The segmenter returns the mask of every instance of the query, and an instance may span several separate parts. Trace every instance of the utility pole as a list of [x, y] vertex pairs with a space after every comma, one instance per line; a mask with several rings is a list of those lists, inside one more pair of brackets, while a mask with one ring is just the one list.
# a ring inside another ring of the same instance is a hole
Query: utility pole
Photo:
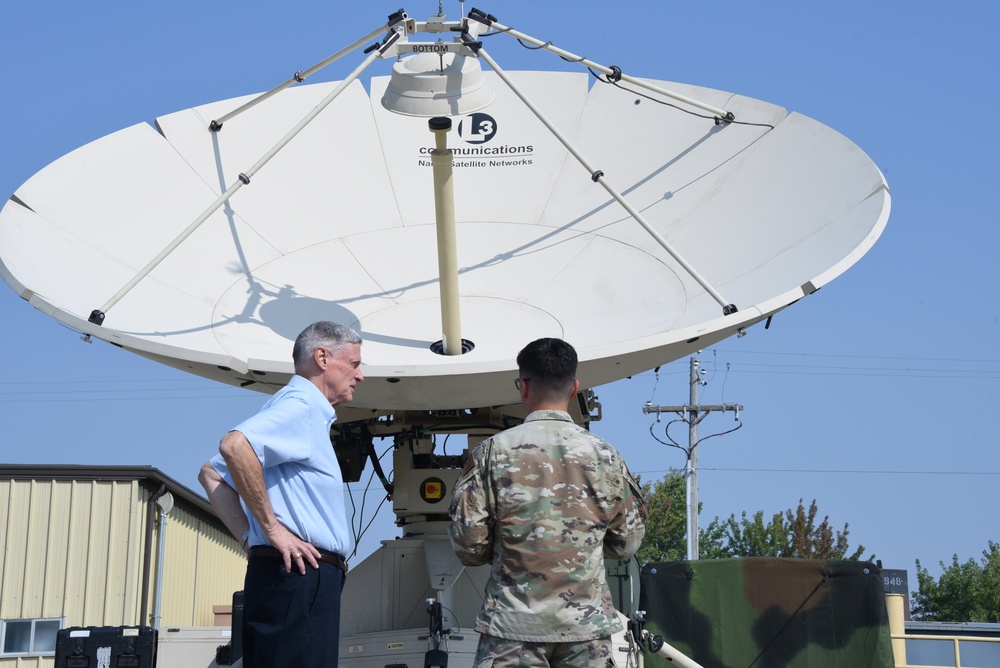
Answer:
[[724, 412], [733, 411], [739, 420], [739, 413], [743, 408], [741, 404], [698, 405], [698, 389], [702, 382], [698, 355], [693, 355], [690, 360], [690, 383], [689, 404], [681, 406], [654, 406], [648, 403], [643, 406], [644, 414], [671, 412], [678, 414], [689, 426], [686, 468], [685, 467], [687, 528], [687, 560], [699, 559], [698, 519], [698, 468], [697, 447], [699, 442], [698, 433], [698, 424], [712, 412]]

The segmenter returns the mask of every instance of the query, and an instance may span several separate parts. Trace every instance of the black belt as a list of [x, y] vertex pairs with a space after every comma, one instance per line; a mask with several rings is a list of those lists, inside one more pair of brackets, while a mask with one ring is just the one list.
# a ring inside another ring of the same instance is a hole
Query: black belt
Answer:
[[[341, 568], [346, 575], [348, 569], [348, 565], [346, 559], [339, 554], [317, 548], [319, 552], [318, 560]], [[257, 557], [283, 559], [284, 555], [278, 550], [269, 545], [258, 545], [250, 548], [249, 555], [252, 558]]]

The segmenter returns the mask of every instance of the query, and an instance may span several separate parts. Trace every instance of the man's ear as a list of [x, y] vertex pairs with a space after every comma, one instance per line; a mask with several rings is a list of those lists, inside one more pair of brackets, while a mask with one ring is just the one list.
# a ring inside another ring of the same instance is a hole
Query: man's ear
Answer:
[[530, 381], [526, 382], [525, 383], [522, 379], [520, 387], [520, 398], [522, 402], [529, 398], [529, 389]]

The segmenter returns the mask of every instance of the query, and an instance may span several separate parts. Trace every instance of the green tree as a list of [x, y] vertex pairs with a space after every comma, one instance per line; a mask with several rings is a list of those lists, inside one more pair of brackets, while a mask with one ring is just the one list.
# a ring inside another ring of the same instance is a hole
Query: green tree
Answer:
[[[865, 547], [860, 546], [848, 557], [848, 526], [845, 522], [843, 531], [833, 531], [826, 516], [817, 525], [818, 511], [815, 499], [807, 510], [801, 498], [798, 507], [773, 515], [766, 523], [764, 512], [759, 510], [751, 517], [744, 511], [738, 520], [735, 514], [722, 522], [717, 516], [708, 526], [699, 529], [699, 555], [701, 559], [733, 557], [766, 556], [812, 558], [860, 559]], [[686, 559], [687, 547], [686, 514], [686, 487], [683, 470], [671, 469], [664, 478], [653, 483], [641, 483], [641, 489], [649, 510], [644, 541], [637, 555], [639, 563], [652, 563]]]
[[[849, 555], [848, 535], [850, 531], [846, 522], [842, 531], [834, 531], [826, 515], [817, 525], [818, 509], [815, 498], [807, 509], [801, 497], [797, 508], [774, 514], [767, 524], [764, 520], [764, 511], [757, 511], [750, 520], [745, 510], [738, 521], [735, 514], [722, 522], [717, 516], [705, 531], [711, 535], [722, 536], [718, 556], [738, 557], [769, 556], [792, 558], [843, 559], [857, 560], [861, 558], [865, 549], [862, 544]], [[873, 554], [868, 560], [875, 560]]]
[[734, 514], [721, 523], [718, 517], [708, 526], [713, 529], [717, 527], [720, 538], [719, 557], [746, 557], [769, 556], [784, 557], [789, 556], [788, 551], [789, 536], [787, 529], [784, 525], [782, 513], [775, 513], [768, 524], [764, 520], [764, 511], [759, 510], [749, 520], [746, 511], [742, 512], [739, 522]]
[[943, 571], [938, 581], [916, 561], [919, 592], [913, 592], [912, 616], [916, 619], [927, 621], [1000, 623], [1000, 545], [990, 540], [988, 549], [983, 551], [981, 564], [970, 558], [967, 562], [961, 564], [955, 554], [951, 565], [946, 568], [944, 562], [939, 562]]
[[671, 468], [665, 477], [654, 484], [647, 482], [640, 485], [649, 513], [646, 522], [646, 531], [642, 546], [636, 556], [640, 564], [683, 560], [686, 556], [687, 547], [686, 532], [686, 486], [683, 472]]

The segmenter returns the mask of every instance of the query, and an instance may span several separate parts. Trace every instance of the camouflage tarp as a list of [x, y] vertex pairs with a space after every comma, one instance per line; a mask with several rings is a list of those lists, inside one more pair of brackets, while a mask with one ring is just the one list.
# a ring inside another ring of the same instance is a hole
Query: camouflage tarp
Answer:
[[[893, 659], [880, 568], [864, 561], [761, 558], [742, 558], [648, 564], [641, 569], [640, 609], [646, 611], [647, 629], [707, 668], [893, 668]], [[667, 668], [675, 665], [660, 657], [646, 653], [646, 666]]]

